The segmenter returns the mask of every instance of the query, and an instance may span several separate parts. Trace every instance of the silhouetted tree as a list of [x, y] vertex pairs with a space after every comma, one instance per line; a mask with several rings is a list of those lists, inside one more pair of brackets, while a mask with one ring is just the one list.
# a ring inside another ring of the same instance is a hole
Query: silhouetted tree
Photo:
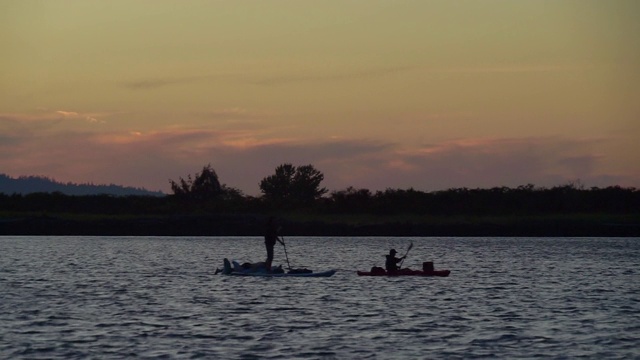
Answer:
[[173, 192], [177, 197], [184, 198], [188, 198], [196, 200], [208, 200], [220, 198], [223, 194], [223, 185], [220, 184], [217, 174], [210, 164], [202, 168], [202, 173], [197, 173], [193, 179], [190, 174], [186, 179], [180, 178], [179, 183], [178, 183], [170, 179], [171, 188]]
[[369, 189], [357, 189], [349, 185], [345, 190], [335, 191], [331, 192], [329, 199], [332, 211], [341, 213], [346, 212], [366, 212], [370, 209], [373, 199], [373, 195]]
[[262, 192], [267, 200], [295, 203], [310, 203], [324, 195], [329, 190], [319, 186], [324, 178], [323, 174], [311, 165], [300, 166], [296, 167], [291, 164], [281, 164], [275, 170], [275, 174], [264, 178], [259, 185]]

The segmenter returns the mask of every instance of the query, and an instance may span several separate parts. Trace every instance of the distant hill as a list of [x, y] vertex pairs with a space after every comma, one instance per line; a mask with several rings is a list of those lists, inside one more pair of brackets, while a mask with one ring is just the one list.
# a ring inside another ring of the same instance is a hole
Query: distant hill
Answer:
[[126, 187], [112, 184], [104, 185], [63, 183], [41, 176], [23, 176], [16, 178], [9, 177], [5, 174], [0, 174], [0, 193], [4, 193], [9, 195], [14, 194], [47, 193], [59, 192], [68, 195], [74, 195], [78, 196], [87, 195], [95, 195], [104, 194], [118, 196], [138, 195], [149, 196], [163, 196], [167, 195], [159, 191], [149, 191], [142, 188]]

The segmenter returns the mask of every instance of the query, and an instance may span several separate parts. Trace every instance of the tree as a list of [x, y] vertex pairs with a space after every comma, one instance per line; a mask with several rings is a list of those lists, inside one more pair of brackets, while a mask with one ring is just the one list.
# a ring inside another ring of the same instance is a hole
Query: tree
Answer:
[[349, 185], [345, 190], [337, 191], [333, 191], [330, 195], [330, 203], [334, 212], [366, 212], [371, 210], [374, 198], [370, 190], [366, 189], [357, 189]]
[[310, 202], [319, 198], [329, 191], [325, 188], [321, 188], [320, 185], [324, 178], [323, 174], [311, 165], [306, 165], [297, 167], [293, 180], [293, 192], [294, 198], [302, 202]]
[[186, 198], [197, 200], [207, 200], [220, 198], [223, 194], [226, 186], [220, 184], [217, 174], [210, 164], [202, 168], [202, 173], [196, 173], [195, 178], [188, 175], [187, 180], [180, 178], [179, 183], [170, 180], [171, 188], [173, 192], [177, 197]]
[[293, 203], [310, 203], [324, 195], [329, 190], [319, 187], [325, 176], [311, 165], [299, 166], [297, 167], [287, 163], [278, 166], [275, 170], [275, 174], [264, 178], [259, 185], [262, 192], [267, 199], [279, 201], [289, 201]]

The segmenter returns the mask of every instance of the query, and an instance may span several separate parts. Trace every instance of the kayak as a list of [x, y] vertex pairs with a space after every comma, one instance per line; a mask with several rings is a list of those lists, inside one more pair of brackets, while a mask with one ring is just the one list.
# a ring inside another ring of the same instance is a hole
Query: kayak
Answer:
[[416, 276], [431, 277], [435, 276], [440, 277], [446, 277], [450, 275], [450, 270], [435, 270], [432, 262], [423, 262], [423, 270], [413, 270], [406, 268], [400, 269], [391, 273], [387, 272], [384, 268], [374, 266], [369, 272], [363, 271], [357, 271], [358, 276], [392, 276], [390, 277], [399, 276]]
[[434, 277], [432, 276], [441, 277], [446, 277], [450, 275], [450, 270], [436, 270], [427, 272], [419, 270], [412, 270], [404, 271], [404, 269], [394, 273], [390, 274], [383, 269], [382, 268], [383, 272], [375, 272], [357, 271], [357, 275], [362, 276], [387, 276], [391, 277], [400, 276], [413, 276]]
[[235, 261], [230, 262], [226, 257], [224, 260], [224, 266], [222, 270], [217, 270], [216, 273], [220, 272], [223, 275], [246, 276], [269, 277], [329, 277], [335, 274], [337, 270], [329, 270], [321, 272], [314, 272], [308, 269], [289, 269], [286, 273], [281, 266], [272, 266], [271, 272], [267, 272], [264, 266], [251, 266], [255, 264], [251, 264], [247, 263], [242, 265]]
[[329, 270], [321, 272], [301, 273], [293, 272], [277, 273], [255, 272], [250, 272], [246, 273], [233, 271], [225, 275], [246, 276], [269, 277], [329, 277], [335, 274], [337, 270]]

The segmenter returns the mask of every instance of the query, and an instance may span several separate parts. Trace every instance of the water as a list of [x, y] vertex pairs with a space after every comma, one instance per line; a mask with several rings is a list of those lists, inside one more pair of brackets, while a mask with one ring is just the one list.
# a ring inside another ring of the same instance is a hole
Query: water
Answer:
[[[249, 278], [212, 275], [225, 256], [243, 261], [262, 261], [265, 251], [261, 238], [70, 237], [0, 237], [0, 359], [140, 358], [145, 359], [201, 358], [210, 359], [319, 359], [530, 358], [640, 358], [640, 238], [285, 238], [291, 267], [306, 267], [319, 271], [337, 268], [339, 273], [330, 278]], [[399, 277], [395, 278], [358, 277], [354, 271], [384, 265], [384, 255], [394, 246], [402, 256], [411, 242], [415, 244], [403, 266], [419, 268], [422, 261], [434, 260], [436, 269], [451, 269], [450, 278]], [[275, 263], [286, 264], [283, 249], [277, 246]]]

